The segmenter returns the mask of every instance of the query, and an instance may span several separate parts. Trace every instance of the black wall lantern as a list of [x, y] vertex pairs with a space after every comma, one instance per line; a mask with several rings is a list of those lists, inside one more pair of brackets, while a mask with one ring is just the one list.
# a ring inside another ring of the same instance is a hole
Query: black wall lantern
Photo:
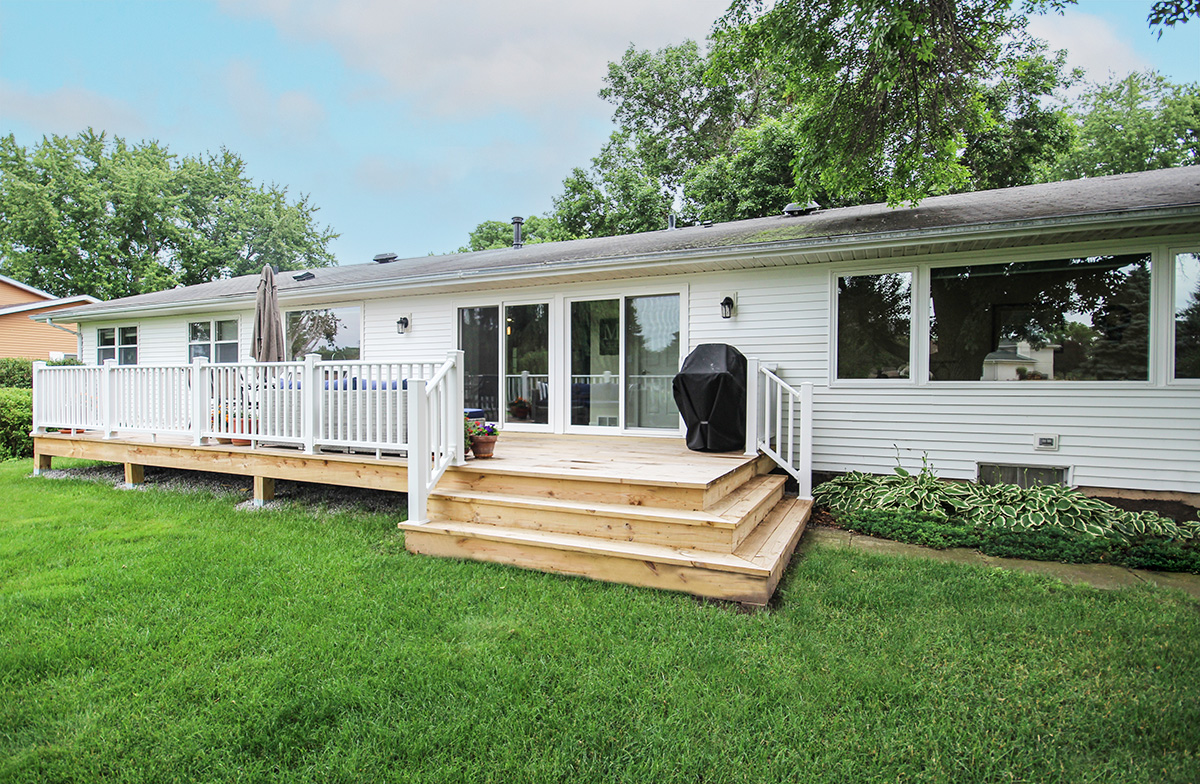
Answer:
[[721, 315], [722, 319], [732, 319], [736, 305], [736, 300], [732, 297], [727, 295], [720, 301]]
[[410, 317], [400, 317], [396, 322], [397, 332], [399, 334], [406, 334], [410, 328]]

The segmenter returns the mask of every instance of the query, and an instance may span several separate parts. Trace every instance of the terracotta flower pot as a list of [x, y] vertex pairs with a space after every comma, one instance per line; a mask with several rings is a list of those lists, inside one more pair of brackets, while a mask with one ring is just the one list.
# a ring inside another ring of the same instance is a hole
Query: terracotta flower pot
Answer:
[[476, 458], [489, 458], [493, 457], [494, 449], [498, 436], [480, 435], [475, 435], [472, 440], [472, 451]]

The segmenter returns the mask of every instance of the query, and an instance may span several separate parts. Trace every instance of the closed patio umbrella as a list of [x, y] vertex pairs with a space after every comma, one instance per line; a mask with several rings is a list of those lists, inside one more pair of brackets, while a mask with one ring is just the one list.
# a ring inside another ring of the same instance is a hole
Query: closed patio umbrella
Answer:
[[268, 265], [263, 268], [256, 295], [252, 346], [254, 359], [259, 362], [277, 362], [284, 361], [284, 345], [283, 326], [278, 304], [277, 289], [272, 268]]

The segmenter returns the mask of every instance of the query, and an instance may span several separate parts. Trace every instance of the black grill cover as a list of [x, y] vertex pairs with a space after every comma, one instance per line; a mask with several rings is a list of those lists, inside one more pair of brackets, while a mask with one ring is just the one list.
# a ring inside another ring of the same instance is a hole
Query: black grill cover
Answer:
[[676, 403], [687, 427], [686, 443], [690, 450], [707, 452], [723, 452], [743, 449], [745, 444], [745, 425], [747, 364], [744, 355], [734, 347], [723, 344], [702, 344], [686, 357], [681, 370], [673, 379], [673, 392]]

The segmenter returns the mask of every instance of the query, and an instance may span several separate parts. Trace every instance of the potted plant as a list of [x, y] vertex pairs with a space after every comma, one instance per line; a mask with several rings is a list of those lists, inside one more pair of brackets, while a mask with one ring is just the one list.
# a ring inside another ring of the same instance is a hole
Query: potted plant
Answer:
[[492, 458], [499, 431], [493, 423], [484, 423], [468, 422], [468, 428], [470, 435], [471, 448], [476, 458]]
[[515, 419], [522, 420], [527, 419], [532, 411], [532, 407], [528, 400], [522, 397], [515, 397], [509, 404], [508, 410], [510, 415]]

